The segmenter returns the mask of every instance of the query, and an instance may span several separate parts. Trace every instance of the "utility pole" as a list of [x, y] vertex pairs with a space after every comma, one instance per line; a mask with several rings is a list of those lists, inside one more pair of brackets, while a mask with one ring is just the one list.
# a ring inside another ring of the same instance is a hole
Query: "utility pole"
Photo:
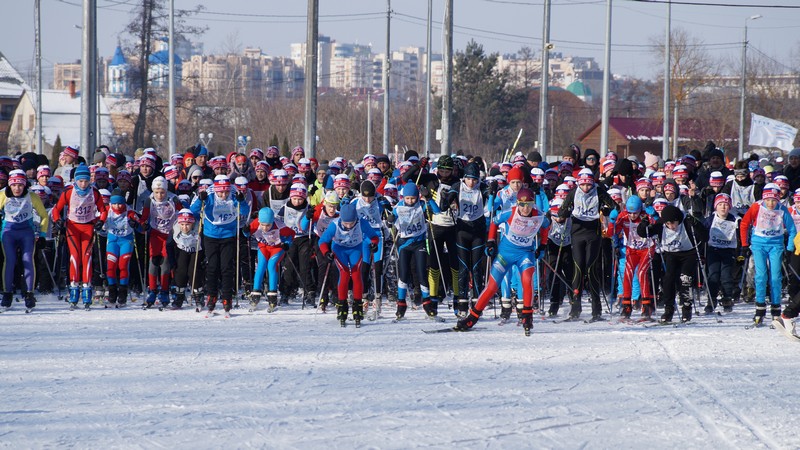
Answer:
[[367, 153], [372, 155], [372, 116], [371, 93], [372, 93], [371, 88], [367, 90]]
[[679, 103], [677, 97], [674, 101], [673, 138], [673, 143], [672, 147], [673, 159], [677, 161], [678, 153], [678, 138], [679, 128], [678, 124], [679, 114]]
[[175, 52], [174, 27], [174, 0], [170, 0], [169, 7], [169, 12], [168, 61], [169, 67], [168, 80], [169, 84], [168, 93], [169, 98], [168, 103], [168, 156], [174, 154], [177, 146], [176, 135], [176, 122], [175, 99], [175, 62], [174, 58]]
[[600, 150], [602, 154], [608, 153], [609, 135], [608, 137], [609, 127], [609, 109], [610, 87], [610, 59], [611, 32], [612, 14], [612, 0], [607, 0], [606, 23], [605, 49], [604, 54], [604, 65], [602, 106], [601, 127], [601, 141]]
[[662, 157], [665, 161], [669, 159], [669, 122], [670, 116], [669, 112], [671, 89], [671, 11], [671, 2], [667, 1], [667, 17], [665, 41], [664, 81], [663, 112], [663, 130]]
[[83, 0], [82, 35], [82, 58], [81, 89], [81, 154], [88, 162], [96, 146], [96, 116], [97, 112], [96, 89], [97, 66], [96, 43], [96, 0]]
[[391, 60], [390, 37], [391, 13], [391, 0], [387, 0], [386, 42], [385, 57], [383, 67], [383, 75], [382, 82], [384, 90], [383, 130], [382, 149], [382, 153], [388, 155], [390, 146], [390, 125], [389, 121], [390, 113], [390, 80]]
[[430, 154], [431, 113], [431, 83], [432, 79], [431, 72], [431, 58], [432, 52], [431, 48], [432, 42], [432, 0], [428, 0], [427, 28], [426, 51], [426, 73], [425, 96], [425, 126], [424, 149], [426, 155]]
[[550, 12], [551, 0], [544, 0], [543, 38], [541, 60], [540, 106], [539, 111], [539, 151], [543, 158], [546, 154], [548, 133], [547, 132], [547, 120], [549, 85], [549, 50], [553, 47], [550, 43]]
[[307, 157], [312, 158], [316, 156], [317, 117], [317, 98], [318, 68], [317, 64], [318, 56], [318, 26], [319, 0], [308, 0], [307, 25], [305, 81], [304, 89], [305, 99], [304, 147]]
[[36, 18], [35, 27], [35, 39], [36, 49], [35, 47], [36, 70], [37, 74], [36, 79], [36, 115], [35, 122], [36, 144], [37, 154], [43, 154], [43, 139], [42, 130], [43, 126], [42, 119], [42, 77], [41, 54], [41, 0], [35, 0], [35, 14]]
[[740, 85], [740, 112], [739, 131], [738, 152], [737, 161], [741, 161], [743, 159], [744, 149], [744, 132], [745, 114], [746, 92], [746, 85], [747, 63], [746, 57], [748, 41], [747, 34], [747, 20], [756, 20], [763, 17], [759, 14], [746, 18], [744, 22], [744, 32], [742, 50], [742, 67]]
[[443, 45], [444, 90], [442, 99], [441, 150], [441, 155], [448, 155], [452, 154], [451, 147], [452, 96], [453, 58], [453, 0], [445, 0], [445, 6], [444, 31], [445, 35]]

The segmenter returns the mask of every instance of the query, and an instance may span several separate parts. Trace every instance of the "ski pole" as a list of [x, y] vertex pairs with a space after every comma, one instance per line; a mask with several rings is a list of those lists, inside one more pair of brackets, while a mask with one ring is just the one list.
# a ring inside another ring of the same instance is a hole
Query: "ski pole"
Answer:
[[[235, 261], [236, 269], [235, 288], [234, 295], [235, 301], [234, 308], [237, 309], [239, 308], [239, 289], [240, 267], [241, 262], [240, 257], [240, 235], [241, 231], [240, 226], [240, 220], [241, 214], [237, 210], [236, 219], [236, 263]], [[238, 203], [237, 206], [238, 209]]]
[[[60, 232], [57, 232], [54, 243], [54, 255], [52, 268], [60, 268], [61, 266], [58, 262], [58, 250], [60, 243]], [[57, 293], [59, 301], [63, 300], [62, 292], [59, 284], [54, 282], [57, 289]]]
[[[298, 277], [298, 279], [300, 282], [305, 293], [306, 291], [307, 293], [307, 287], [306, 289], [305, 281], [298, 270], [290, 256], [286, 255], [286, 256], [285, 260], [289, 261], [290, 265]], [[304, 310], [305, 306], [305, 302], [303, 299], [301, 309]], [[298, 255], [299, 253], [299, 248], [298, 250]]]
[[204, 216], [204, 201], [201, 200], [200, 221], [198, 226], [197, 237], [197, 242], [195, 255], [195, 259], [193, 264], [193, 268], [191, 286], [191, 294], [193, 299], [195, 299], [196, 312], [199, 313], [200, 312], [200, 308], [197, 303], [195, 295], [195, 283], [197, 271], [198, 262], [200, 255], [201, 239], [201, 235], [203, 226]]
[[61, 297], [61, 291], [55, 280], [55, 278], [49, 262], [47, 258], [43, 256], [44, 263], [52, 283], [56, 287], [58, 291], [58, 296], [60, 300]]

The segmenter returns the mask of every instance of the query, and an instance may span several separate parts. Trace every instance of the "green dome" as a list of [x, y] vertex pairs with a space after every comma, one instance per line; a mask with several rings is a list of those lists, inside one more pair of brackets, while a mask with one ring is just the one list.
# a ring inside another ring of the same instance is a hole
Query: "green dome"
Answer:
[[588, 85], [584, 84], [582, 81], [578, 80], [573, 82], [567, 86], [566, 90], [578, 97], [591, 97], [591, 91]]

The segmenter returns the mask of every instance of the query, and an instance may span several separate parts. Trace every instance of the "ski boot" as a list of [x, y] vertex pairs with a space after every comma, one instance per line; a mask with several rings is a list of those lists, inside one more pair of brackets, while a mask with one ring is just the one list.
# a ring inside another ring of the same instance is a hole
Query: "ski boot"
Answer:
[[92, 290], [91, 286], [87, 283], [82, 286], [80, 296], [82, 301], [84, 305], [84, 309], [88, 311], [90, 309], [92, 302]]
[[25, 305], [26, 309], [26, 313], [30, 313], [36, 305], [36, 300], [33, 292], [28, 291], [24, 293]]
[[664, 312], [661, 316], [660, 320], [658, 321], [661, 323], [668, 323], [672, 322], [675, 311], [675, 307], [673, 302], [673, 304], [669, 304], [664, 306]]
[[174, 288], [174, 298], [172, 310], [177, 310], [181, 309], [186, 299], [185, 288]]
[[776, 320], [780, 318], [781, 316], [781, 306], [782, 305], [778, 304], [777, 305], [773, 304], [770, 308], [770, 312], [772, 317], [772, 320]]
[[652, 299], [643, 299], [643, 303], [641, 313], [641, 321], [653, 321], [652, 316], [654, 309], [652, 305]]
[[337, 318], [339, 322], [341, 327], [345, 327], [348, 313], [348, 306], [347, 299], [338, 299], [337, 302]]
[[320, 312], [324, 314], [325, 313], [326, 313], [328, 303], [328, 299], [323, 296], [323, 297], [320, 301], [318, 307]]
[[13, 299], [13, 293], [9, 292], [4, 292], [2, 295], [2, 301], [0, 302], [0, 306], [4, 311], [10, 309], [12, 305]]
[[212, 316], [217, 302], [217, 298], [216, 296], [208, 295], [206, 303], [207, 309], [207, 313], [206, 317]]
[[109, 305], [113, 305], [115, 307], [117, 306], [118, 290], [117, 285], [109, 285], [108, 288], [108, 303]]
[[468, 299], [464, 298], [457, 299], [456, 307], [454, 310], [455, 315], [459, 318], [463, 318], [467, 316], [469, 309], [469, 303]]
[[278, 293], [273, 291], [271, 292], [267, 292], [268, 310], [269, 313], [273, 312], [278, 306]]
[[106, 294], [105, 289], [101, 286], [94, 286], [93, 289], [93, 297], [92, 304], [104, 305], [105, 303]]
[[766, 305], [757, 303], [756, 306], [755, 313], [753, 319], [753, 326], [758, 327], [762, 325], [766, 314]]
[[500, 321], [502, 323], [506, 323], [510, 318], [512, 311], [512, 304], [510, 298], [502, 297], [500, 303], [501, 304]]
[[423, 309], [426, 314], [427, 318], [435, 320], [438, 312], [435, 305], [439, 305], [437, 299], [433, 298], [428, 298], [423, 301], [422, 305]]
[[128, 289], [128, 285], [119, 285], [117, 288], [117, 296], [116, 294], [117, 302], [117, 307], [120, 308], [127, 306]]
[[159, 306], [159, 310], [163, 310], [169, 307], [170, 303], [170, 296], [168, 291], [166, 290], [161, 290], [158, 294], [158, 300], [160, 304]]
[[729, 298], [723, 297], [719, 304], [721, 304], [723, 308], [723, 312], [728, 313], [732, 312], [733, 310], [733, 302], [731, 298]]
[[255, 312], [256, 310], [262, 294], [260, 291], [251, 291], [249, 295], [249, 312]]
[[233, 303], [231, 299], [222, 299], [223, 308], [224, 312], [226, 318], [229, 318], [231, 309], [232, 309]]
[[356, 328], [361, 328], [361, 322], [364, 316], [363, 307], [363, 301], [360, 299], [353, 299], [353, 313], [352, 315]]
[[304, 294], [304, 299], [305, 305], [311, 308], [316, 308], [315, 297], [316, 299], [316, 293], [312, 291], [308, 292]]
[[149, 309], [153, 307], [155, 303], [157, 296], [157, 292], [154, 290], [149, 290], [145, 303], [142, 307], [142, 309]]
[[693, 312], [691, 303], [683, 303], [681, 309], [681, 321], [684, 323], [691, 321]]
[[532, 308], [523, 308], [523, 309], [520, 315], [520, 321], [524, 331], [525, 336], [530, 336], [532, 327], [532, 320], [533, 312]]
[[396, 317], [394, 321], [397, 322], [404, 320], [404, 317], [407, 310], [407, 304], [405, 300], [401, 300], [399, 298], [396, 304], [396, 311], [395, 315]]
[[483, 312], [478, 312], [471, 308], [467, 316], [467, 317], [458, 320], [456, 325], [453, 329], [457, 331], [469, 331], [477, 322], [480, 318]]
[[70, 310], [73, 310], [77, 308], [77, 304], [79, 300], [80, 294], [80, 288], [77, 282], [72, 282], [69, 286], [69, 296]]
[[580, 294], [581, 294], [579, 290], [574, 290], [570, 298], [570, 304], [571, 308], [567, 320], [577, 320], [580, 316], [582, 312], [582, 307], [580, 299]]

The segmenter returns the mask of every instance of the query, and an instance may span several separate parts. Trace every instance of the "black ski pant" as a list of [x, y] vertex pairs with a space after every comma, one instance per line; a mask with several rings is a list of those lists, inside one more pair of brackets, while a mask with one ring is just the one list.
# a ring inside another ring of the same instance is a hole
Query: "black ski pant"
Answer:
[[294, 239], [283, 260], [284, 271], [283, 272], [283, 282], [279, 284], [279, 289], [283, 295], [288, 295], [296, 291], [300, 287], [304, 288], [305, 296], [307, 297], [312, 294], [311, 275], [311, 243], [308, 236], [301, 236]]
[[788, 257], [789, 272], [788, 277], [789, 278], [788, 289], [789, 298], [793, 298], [797, 294], [800, 292], [800, 277], [798, 277], [800, 274], [800, 256], [794, 254], [794, 252], [788, 252], [789, 256]]
[[[205, 277], [204, 268], [204, 258], [203, 251], [190, 253], [176, 247], [175, 250], [175, 256], [176, 264], [174, 269], [173, 278], [174, 284], [180, 291], [188, 286], [191, 289], [195, 289], [201, 286]], [[194, 275], [192, 274], [196, 266], [197, 270]], [[198, 261], [195, 260], [199, 257]]]
[[573, 221], [572, 244], [573, 271], [572, 284], [572, 293], [570, 301], [571, 308], [570, 316], [578, 317], [582, 310], [581, 300], [582, 292], [586, 286], [583, 280], [587, 281], [590, 295], [593, 316], [602, 314], [602, 308], [600, 294], [601, 280], [599, 262], [600, 247], [602, 238], [598, 230], [577, 226]]
[[107, 257], [106, 250], [107, 236], [101, 236], [95, 233], [95, 242], [93, 243], [92, 254], [92, 261], [96, 261], [98, 263], [92, 265], [92, 286], [96, 288], [104, 286], [106, 282]]
[[[548, 242], [547, 249], [547, 258], [548, 262], [555, 270], [559, 274], [567, 281], [571, 280], [573, 276], [573, 267], [572, 250], [571, 245], [560, 246], [552, 242]], [[549, 313], [553, 314], [557, 314], [561, 304], [565, 295], [569, 295], [570, 287], [554, 273], [550, 271], [550, 275], [547, 280], [548, 285], [545, 287], [550, 288], [550, 302]]]
[[[458, 266], [458, 287], [455, 297], [461, 301], [466, 302], [469, 297], [469, 289], [470, 279], [472, 282], [473, 296], [476, 300], [484, 287], [484, 272], [479, 268], [484, 257], [484, 251], [487, 233], [485, 226], [473, 226], [469, 223], [459, 222], [457, 226], [456, 239]], [[479, 220], [482, 224], [486, 222], [481, 217]]]
[[[458, 266], [456, 246], [456, 230], [455, 226], [447, 227], [432, 225], [432, 242], [430, 242], [428, 265], [428, 283], [431, 297], [440, 298], [446, 297], [447, 289], [452, 289], [455, 296], [459, 296], [458, 287]], [[440, 286], [443, 278], [447, 286]]]
[[692, 303], [692, 286], [693, 280], [697, 271], [697, 256], [695, 250], [689, 250], [681, 252], [666, 252], [662, 253], [665, 264], [665, 268], [662, 287], [662, 300], [664, 304], [665, 314], [671, 317], [675, 310], [675, 297], [677, 293], [680, 304], [684, 312], [688, 310], [691, 313]]
[[710, 300], [713, 307], [717, 305], [716, 298], [721, 291], [723, 299], [729, 300], [733, 298], [735, 293], [734, 275], [736, 252], [736, 248], [715, 248], [709, 246], [706, 254], [708, 286], [711, 298]]
[[224, 238], [215, 238], [203, 236], [203, 245], [207, 262], [206, 269], [206, 280], [205, 287], [207, 294], [211, 297], [229, 301], [233, 300], [236, 267], [234, 262], [235, 260], [236, 246], [236, 237]]
[[39, 238], [36, 242], [34, 259], [36, 280], [35, 286], [38, 286], [39, 293], [49, 293], [54, 290], [53, 281], [57, 279], [57, 273], [51, 273], [53, 266], [52, 262], [53, 256], [53, 241], [47, 241], [43, 238]]

